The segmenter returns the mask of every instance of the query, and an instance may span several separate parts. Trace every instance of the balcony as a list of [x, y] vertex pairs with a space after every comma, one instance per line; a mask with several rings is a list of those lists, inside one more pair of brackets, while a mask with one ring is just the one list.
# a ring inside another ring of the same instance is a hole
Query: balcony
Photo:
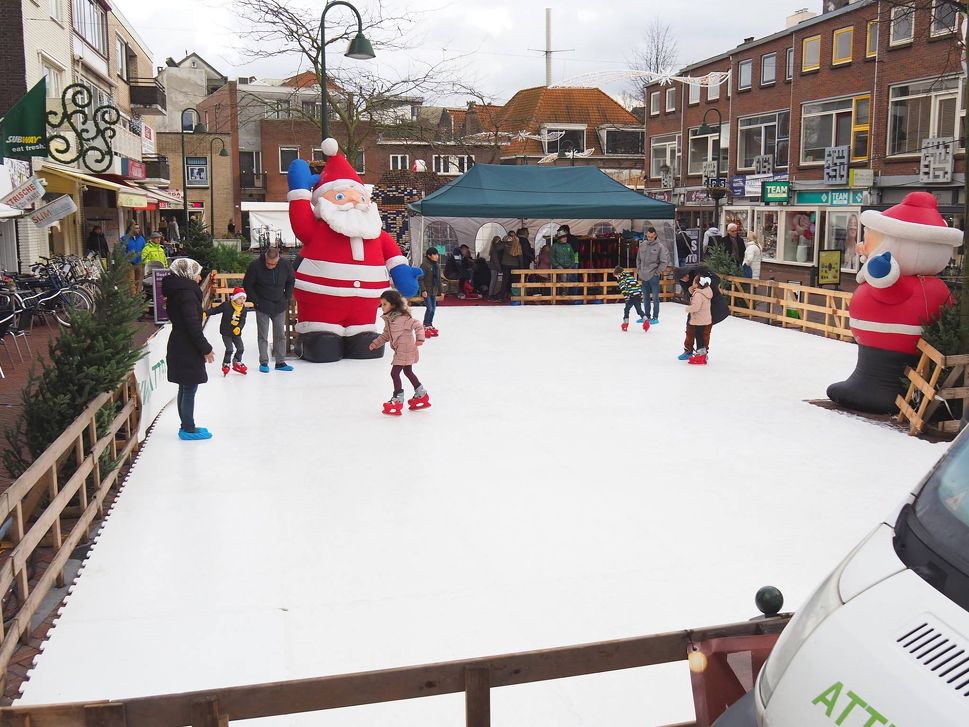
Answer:
[[155, 78], [132, 78], [130, 82], [130, 100], [133, 113], [137, 113], [143, 116], [164, 116], [167, 112], [167, 102], [165, 89]]
[[168, 158], [164, 156], [150, 155], [144, 155], [143, 159], [146, 169], [146, 179], [141, 181], [160, 186], [167, 186], [170, 182], [170, 168]]
[[264, 193], [266, 189], [266, 181], [267, 175], [265, 172], [243, 171], [240, 174], [240, 186], [242, 191], [252, 193]]

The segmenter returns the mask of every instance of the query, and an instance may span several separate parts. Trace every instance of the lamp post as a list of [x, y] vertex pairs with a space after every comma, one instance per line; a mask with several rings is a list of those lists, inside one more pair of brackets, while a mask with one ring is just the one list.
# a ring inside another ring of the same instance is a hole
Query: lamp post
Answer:
[[356, 17], [358, 29], [356, 35], [351, 41], [346, 52], [345, 57], [361, 60], [372, 60], [375, 56], [371, 42], [363, 35], [362, 18], [358, 10], [351, 4], [342, 0], [333, 0], [326, 4], [321, 16], [320, 29], [321, 46], [320, 51], [321, 111], [321, 120], [322, 140], [326, 140], [329, 136], [329, 125], [326, 80], [325, 42], [325, 18], [328, 11], [332, 8], [340, 5], [348, 7]]
[[[716, 170], [716, 179], [714, 183], [707, 182], [707, 191], [714, 201], [714, 224], [719, 230], [719, 203], [726, 193], [725, 187], [721, 185], [721, 168], [720, 163], [721, 157], [722, 113], [715, 107], [711, 107], [705, 113], [700, 127], [697, 131], [697, 136], [707, 136], [716, 133], [717, 137]], [[715, 113], [717, 120], [715, 129], [707, 123], [707, 117], [711, 113]], [[702, 241], [698, 245], [698, 261], [702, 261], [703, 254]]]
[[229, 157], [224, 141], [221, 137], [215, 136], [210, 142], [210, 161], [211, 167], [209, 176], [210, 196], [211, 226], [211, 233], [214, 240], [216, 234], [215, 229], [214, 183], [214, 146], [216, 141], [220, 142], [221, 148], [219, 155], [221, 157]]
[[193, 112], [198, 121], [192, 128], [192, 133], [206, 133], [207, 129], [201, 121], [201, 116], [198, 110], [192, 106], [183, 110], [180, 115], [181, 158], [183, 177], [183, 208], [185, 232], [187, 234], [189, 223], [188, 205], [187, 162], [185, 143], [185, 117], [189, 112]]

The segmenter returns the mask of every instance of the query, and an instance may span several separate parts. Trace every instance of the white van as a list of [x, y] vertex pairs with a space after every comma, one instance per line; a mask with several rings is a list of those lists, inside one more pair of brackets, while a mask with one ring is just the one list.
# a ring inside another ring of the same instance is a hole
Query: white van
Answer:
[[715, 723], [715, 727], [969, 727], [969, 434], [968, 430], [958, 437], [948, 452], [904, 502], [896, 514], [877, 527], [817, 589], [786, 627], [761, 671], [753, 690]]

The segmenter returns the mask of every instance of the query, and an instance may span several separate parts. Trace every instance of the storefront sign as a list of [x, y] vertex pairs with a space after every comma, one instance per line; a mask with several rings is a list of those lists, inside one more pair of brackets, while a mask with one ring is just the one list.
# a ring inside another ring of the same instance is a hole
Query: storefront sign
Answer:
[[857, 188], [868, 188], [874, 186], [874, 171], [870, 169], [851, 169], [849, 173], [849, 186]]
[[142, 154], [153, 155], [155, 154], [155, 130], [143, 121], [142, 122]]
[[840, 190], [828, 190], [802, 191], [796, 192], [796, 205], [823, 205], [837, 207], [861, 206], [863, 202], [864, 192], [860, 190], [853, 190], [844, 189]]
[[134, 209], [146, 209], [148, 205], [147, 197], [134, 193], [119, 191], [117, 194], [117, 206], [120, 207]]
[[63, 195], [44, 206], [38, 209], [31, 214], [30, 219], [33, 223], [42, 228], [48, 227], [67, 216], [76, 212], [78, 208], [73, 198], [67, 195]]
[[155, 269], [151, 271], [152, 275], [152, 290], [154, 314], [154, 322], [158, 324], [169, 322], [164, 296], [162, 292], [162, 283], [165, 277], [171, 274], [171, 270], [166, 268], [161, 269]]
[[760, 175], [740, 175], [729, 178], [729, 186], [731, 195], [735, 198], [743, 198], [756, 199], [760, 197], [762, 190], [762, 184], [765, 182], [779, 182], [788, 180], [788, 175], [786, 174]]
[[646, 196], [656, 200], [668, 203], [672, 203], [672, 198], [673, 194], [672, 191], [652, 191], [646, 190]]
[[745, 197], [745, 190], [746, 176], [741, 175], [739, 176], [735, 176], [730, 178], [729, 186], [731, 195], [736, 198], [741, 198]]
[[685, 205], [692, 206], [700, 206], [711, 205], [713, 204], [713, 200], [706, 189], [701, 190], [686, 190]]
[[955, 148], [953, 138], [936, 138], [924, 140], [922, 144], [920, 167], [920, 183], [929, 184], [950, 183], [952, 180]]
[[846, 146], [828, 147], [825, 152], [824, 175], [823, 179], [826, 184], [835, 185], [843, 185], [848, 183], [848, 172], [850, 156], [850, 146]]
[[698, 253], [700, 245], [701, 233], [700, 228], [689, 228], [681, 231], [690, 239], [690, 253], [683, 260], [679, 260], [679, 265], [687, 265], [699, 263], [699, 257]]
[[38, 177], [31, 177], [28, 181], [22, 184], [1, 199], [0, 203], [20, 209], [27, 209], [35, 202], [43, 197], [45, 190], [43, 183]]
[[122, 166], [122, 175], [127, 178], [136, 180], [145, 179], [147, 176], [146, 165], [142, 162], [126, 158], [123, 158], [121, 162]]
[[48, 144], [46, 120], [46, 77], [41, 80], [7, 112], [3, 119], [2, 145], [0, 143], [0, 156], [28, 159], [35, 156], [48, 156]]
[[762, 184], [762, 190], [761, 194], [762, 200], [766, 203], [782, 203], [787, 204], [790, 200], [790, 181], [764, 181]]
[[187, 181], [189, 187], [208, 187], [209, 182], [208, 157], [186, 157]]
[[841, 281], [841, 272], [843, 251], [839, 249], [819, 250], [819, 266], [817, 283], [819, 286], [830, 285], [839, 286]]

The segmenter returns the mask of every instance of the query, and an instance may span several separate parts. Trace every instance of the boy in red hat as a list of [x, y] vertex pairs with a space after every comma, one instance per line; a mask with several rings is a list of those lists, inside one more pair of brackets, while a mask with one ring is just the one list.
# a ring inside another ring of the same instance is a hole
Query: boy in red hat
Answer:
[[246, 294], [244, 289], [240, 287], [235, 287], [232, 292], [229, 299], [217, 306], [211, 308], [206, 311], [207, 317], [221, 313], [220, 332], [226, 349], [222, 366], [222, 372], [225, 377], [230, 369], [241, 374], [247, 374], [247, 368], [242, 361], [244, 350], [244, 345], [241, 334], [245, 324], [248, 311], [246, 307]]

